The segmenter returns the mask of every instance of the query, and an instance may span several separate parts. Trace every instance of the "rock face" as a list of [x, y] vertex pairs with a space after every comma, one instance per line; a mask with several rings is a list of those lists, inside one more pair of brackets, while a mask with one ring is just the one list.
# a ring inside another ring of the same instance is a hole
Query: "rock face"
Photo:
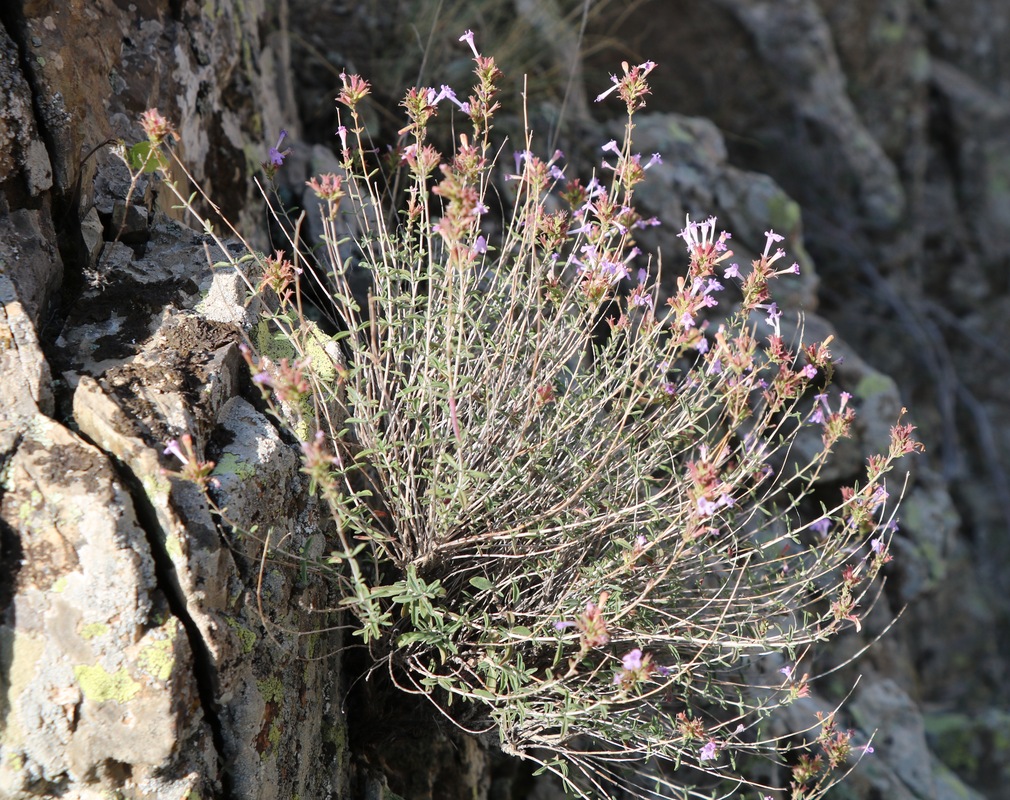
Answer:
[[[326, 553], [326, 519], [307, 497], [296, 454], [265, 416], [240, 396], [243, 369], [237, 348], [249, 311], [232, 272], [214, 273], [207, 258], [229, 260], [211, 241], [155, 211], [152, 185], [131, 185], [109, 143], [110, 136], [138, 141], [137, 117], [148, 106], [158, 106], [175, 121], [195, 179], [212, 186], [223, 209], [240, 217], [253, 188], [248, 179], [278, 128], [291, 122], [284, 106], [283, 7], [268, 13], [263, 4], [148, 3], [121, 7], [110, 3], [18, 4], [2, 13], [0, 147], [0, 549], [0, 794], [4, 797], [337, 797], [347, 795], [346, 735], [341, 707], [340, 635], [325, 610], [334, 604], [327, 584], [307, 581], [298, 568]], [[162, 453], [166, 440], [190, 434], [200, 458], [214, 458], [217, 498], [231, 523], [223, 525], [194, 486], [176, 477], [180, 462]], [[261, 559], [268, 538], [279, 558]]]
[[[240, 272], [210, 267], [245, 252], [192, 231], [153, 180], [133, 183], [109, 143], [139, 140], [139, 112], [156, 106], [178, 126], [180, 155], [226, 216], [255, 235], [262, 229], [252, 179], [281, 128], [298, 134], [292, 75], [311, 88], [335, 82], [318, 61], [290, 64], [287, 3], [163, 0], [51, 3], [19, 0], [0, 8], [0, 797], [14, 797], [448, 798], [553, 797], [561, 792], [401, 699], [393, 701], [376, 678], [349, 692], [347, 676], [363, 666], [341, 651], [336, 585], [318, 572], [332, 546], [326, 513], [309, 498], [294, 446], [255, 402], [238, 348], [254, 317]], [[859, 406], [861, 427], [826, 479], [846, 480], [883, 441], [900, 405], [910, 406], [931, 452], [910, 474], [889, 582], [865, 629], [836, 643], [832, 661], [856, 654], [907, 605], [897, 625], [858, 662], [815, 687], [815, 702], [830, 708], [863, 673], [846, 723], [876, 744], [847, 785], [851, 796], [909, 798], [1002, 797], [1007, 750], [1007, 589], [1010, 417], [1003, 348], [1010, 258], [1010, 61], [1000, 55], [1010, 27], [1010, 10], [998, 2], [651, 0], [622, 17], [589, 20], [628, 51], [587, 60], [588, 91], [572, 95], [577, 117], [627, 52], [660, 62], [652, 97], [635, 133], [636, 148], [664, 153], [639, 197], [670, 229], [653, 237], [668, 258], [681, 251], [675, 233], [685, 215], [719, 214], [742, 258], [759, 249], [768, 227], [785, 234], [802, 276], [779, 285], [779, 304], [805, 313], [808, 332], [841, 334], [839, 382]], [[370, 75], [368, 38], [353, 42], [349, 31], [393, 32], [402, 0], [374, 19], [361, 8], [334, 4], [318, 15], [293, 0], [296, 41], [332, 47], [327, 56]], [[192, 436], [194, 457], [216, 461], [213, 510], [163, 448], [184, 434]], [[561, 42], [556, 59], [567, 62], [579, 21], [562, 31], [563, 5], [519, 3], [523, 25]], [[329, 154], [320, 146], [297, 148], [280, 179], [292, 198]], [[324, 107], [299, 99], [313, 130], [332, 133], [328, 93]], [[444, 80], [462, 80], [470, 65], [448, 62]], [[453, 36], [476, 22], [441, 19]], [[590, 147], [607, 138], [597, 124]]]

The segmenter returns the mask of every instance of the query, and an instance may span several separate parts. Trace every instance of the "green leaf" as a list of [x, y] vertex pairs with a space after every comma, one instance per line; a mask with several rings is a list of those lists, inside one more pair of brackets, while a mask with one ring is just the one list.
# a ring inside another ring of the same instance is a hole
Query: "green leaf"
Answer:
[[484, 577], [479, 576], [475, 576], [470, 579], [469, 583], [476, 588], [482, 591], [493, 591], [494, 587], [493, 583]]
[[167, 169], [168, 163], [164, 155], [158, 149], [153, 149], [150, 142], [144, 141], [136, 144], [128, 149], [128, 159], [132, 170], [153, 173], [160, 169]]

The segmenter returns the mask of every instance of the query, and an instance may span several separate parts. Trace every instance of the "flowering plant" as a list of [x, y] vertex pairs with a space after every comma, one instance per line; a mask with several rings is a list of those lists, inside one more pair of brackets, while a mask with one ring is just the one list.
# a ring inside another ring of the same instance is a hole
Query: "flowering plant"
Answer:
[[[604, 179], [570, 176], [561, 153], [539, 158], [529, 135], [499, 193], [491, 134], [500, 72], [467, 32], [462, 38], [474, 53], [476, 83], [464, 102], [448, 87], [410, 89], [402, 105], [408, 117], [401, 160], [405, 191], [398, 219], [373, 212], [385, 205], [358, 114], [370, 86], [357, 75], [342, 75], [341, 102], [350, 118], [339, 129], [342, 172], [310, 181], [323, 209], [322, 258], [313, 265], [302, 252], [263, 259], [264, 278], [254, 289], [273, 293], [276, 324], [300, 354], [311, 350], [300, 321], [300, 280], [316, 279], [330, 301], [340, 347], [322, 370], [315, 357], [274, 363], [246, 351], [264, 398], [283, 407], [303, 442], [304, 470], [332, 512], [338, 546], [331, 556], [357, 636], [404, 691], [423, 695], [467, 731], [496, 731], [504, 751], [539, 761], [581, 796], [608, 796], [617, 784], [643, 797], [732, 795], [744, 782], [741, 758], [781, 756], [790, 739], [770, 734], [762, 722], [809, 689], [789, 666], [770, 681], [755, 680], [755, 663], [773, 653], [796, 665], [813, 645], [860, 621], [875, 577], [887, 559], [893, 512], [883, 480], [897, 458], [918, 448], [908, 424], [895, 424], [889, 451], [868, 461], [866, 479], [811, 515], [809, 497], [827, 458], [854, 418], [846, 397], [834, 409], [825, 390], [834, 370], [827, 342], [792, 343], [767, 287], [784, 269], [778, 234], [769, 230], [765, 250], [747, 269], [731, 261], [730, 236], [712, 219], [685, 222], [686, 265], [666, 303], [659, 303], [660, 263], [643, 258], [634, 237], [649, 221], [634, 211], [634, 189], [658, 159], [633, 152], [634, 115], [646, 102], [653, 62], [627, 66], [598, 101], [619, 97], [628, 111], [624, 142], [607, 142]], [[821, 796], [845, 765], [848, 738], [831, 719], [819, 739], [797, 745], [827, 753], [803, 756], [773, 782], [795, 799]], [[440, 153], [427, 139], [427, 124], [447, 103], [470, 124], [451, 154]], [[820, 426], [823, 448], [806, 463], [797, 463], [789, 448], [803, 426]], [[729, 281], [740, 287], [736, 310], [715, 316]], [[351, 268], [370, 274], [366, 296], [350, 284]], [[279, 141], [269, 154], [271, 170], [284, 164]], [[358, 230], [348, 250], [346, 216]]]

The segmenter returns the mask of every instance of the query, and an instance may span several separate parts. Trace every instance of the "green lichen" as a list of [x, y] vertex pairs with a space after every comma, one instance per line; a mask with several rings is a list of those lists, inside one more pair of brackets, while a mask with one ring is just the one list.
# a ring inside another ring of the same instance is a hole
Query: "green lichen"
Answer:
[[175, 534], [167, 531], [165, 539], [165, 546], [167, 554], [174, 560], [180, 560], [183, 555], [182, 547], [180, 538]]
[[220, 458], [212, 474], [217, 476], [228, 475], [234, 475], [242, 480], [248, 480], [254, 477], [256, 472], [255, 466], [238, 458], [235, 454], [226, 452]]
[[864, 400], [873, 396], [885, 393], [893, 393], [895, 389], [894, 381], [889, 377], [881, 373], [870, 371], [859, 382], [854, 391], [856, 397]]
[[773, 229], [791, 233], [797, 230], [801, 221], [801, 207], [784, 193], [778, 191], [769, 198], [767, 207], [769, 224]]
[[51, 591], [55, 593], [61, 593], [65, 591], [68, 585], [68, 580], [66, 576], [61, 576], [52, 584]]
[[991, 203], [996, 204], [1004, 204], [1010, 195], [1010, 157], [1006, 156], [1000, 157], [990, 154], [987, 165], [987, 183], [986, 190]]
[[[0, 626], [0, 663], [3, 667], [0, 671], [0, 695], [13, 700], [25, 693], [38, 672], [38, 663], [41, 659], [45, 648], [44, 641], [4, 626]], [[24, 731], [20, 723], [19, 714], [14, 709], [18, 706], [13, 703], [12, 712], [8, 714], [4, 726], [0, 726], [0, 744], [6, 747], [16, 748], [24, 742]]]
[[104, 623], [92, 623], [82, 627], [80, 631], [80, 635], [82, 639], [89, 640], [99, 637], [107, 633], [109, 629], [108, 625]]
[[892, 45], [897, 45], [906, 38], [908, 31], [907, 27], [899, 21], [889, 21], [882, 19], [872, 28], [871, 36], [872, 40], [883, 44]]
[[23, 755], [17, 752], [12, 752], [8, 754], [7, 760], [8, 766], [12, 771], [20, 773], [24, 769], [25, 761]]
[[282, 736], [282, 728], [279, 722], [275, 722], [271, 727], [267, 737], [269, 741], [272, 749], [276, 750], [280, 743]]
[[266, 702], [272, 702], [282, 704], [284, 696], [284, 688], [283, 683], [278, 676], [272, 676], [263, 680], [256, 682], [260, 692]]
[[228, 619], [227, 623], [234, 631], [240, 642], [243, 654], [249, 654], [255, 646], [257, 639], [256, 633], [243, 627], [234, 619]]
[[[301, 343], [304, 349], [304, 355], [311, 361], [313, 372], [320, 381], [327, 382], [335, 380], [337, 376], [336, 369], [332, 359], [326, 351], [326, 347], [332, 340], [322, 332], [311, 322], [304, 322], [300, 327]], [[289, 361], [299, 357], [294, 347], [284, 334], [275, 330], [268, 320], [263, 320], [256, 327], [256, 339], [258, 352], [276, 362], [286, 357]]]
[[85, 697], [95, 702], [104, 702], [108, 700], [114, 700], [119, 703], [126, 703], [138, 694], [141, 688], [140, 684], [131, 678], [124, 666], [117, 673], [111, 674], [101, 666], [97, 664], [93, 666], [83, 665], [74, 666], [75, 677]]
[[667, 123], [667, 132], [674, 141], [682, 143], [694, 143], [697, 137], [674, 119], [670, 118]]
[[918, 82], [927, 80], [931, 71], [931, 61], [928, 48], [924, 47], [919, 47], [913, 51], [908, 61], [909, 66], [908, 75], [913, 81]]
[[151, 500], [167, 497], [170, 492], [171, 486], [169, 482], [162, 476], [153, 474], [147, 474], [142, 479], [142, 485], [145, 493]]
[[932, 776], [937, 792], [935, 796], [960, 800], [972, 800], [980, 796], [968, 787], [963, 780], [943, 763], [934, 759], [932, 765]]
[[343, 753], [347, 745], [346, 730], [343, 725], [330, 723], [324, 720], [322, 726], [321, 732], [323, 740], [326, 744], [330, 745], [335, 749], [337, 753]]
[[48, 448], [52, 448], [54, 444], [51, 435], [55, 422], [40, 414], [33, 417], [26, 427], [26, 436], [36, 442]]
[[174, 643], [171, 637], [155, 641], [142, 650], [139, 657], [139, 662], [143, 669], [161, 681], [166, 681], [171, 675], [175, 660], [174, 651]]

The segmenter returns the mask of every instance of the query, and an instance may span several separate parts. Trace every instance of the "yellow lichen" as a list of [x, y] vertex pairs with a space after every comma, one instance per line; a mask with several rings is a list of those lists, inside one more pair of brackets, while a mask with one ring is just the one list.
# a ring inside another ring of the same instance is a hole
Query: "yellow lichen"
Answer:
[[283, 702], [284, 692], [284, 687], [282, 681], [276, 676], [272, 676], [256, 683], [263, 697], [266, 702], [274, 702], [279, 704]]
[[92, 623], [82, 627], [80, 631], [81, 638], [88, 640], [94, 639], [107, 633], [109, 629], [108, 625], [104, 623]]
[[252, 651], [258, 638], [255, 633], [243, 627], [235, 619], [228, 619], [227, 623], [235, 632], [241, 644], [243, 654], [247, 654]]
[[111, 674], [101, 666], [97, 664], [93, 666], [85, 665], [78, 665], [74, 667], [75, 677], [85, 697], [95, 702], [103, 702], [111, 700], [121, 703], [126, 703], [139, 693], [141, 685], [132, 679], [124, 666], [116, 674]]
[[169, 638], [155, 641], [143, 649], [140, 654], [139, 661], [143, 669], [161, 681], [166, 681], [170, 676], [175, 662], [173, 640]]

